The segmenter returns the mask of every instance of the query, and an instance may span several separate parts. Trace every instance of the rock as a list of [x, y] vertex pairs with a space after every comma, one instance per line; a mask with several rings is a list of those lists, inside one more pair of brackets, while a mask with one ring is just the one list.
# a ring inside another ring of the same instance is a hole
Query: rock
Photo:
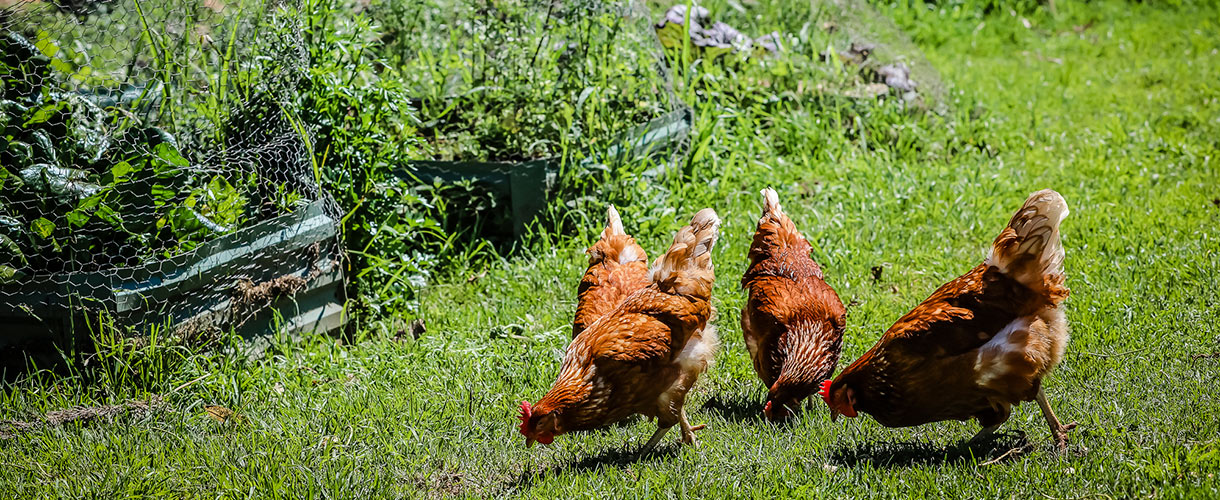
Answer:
[[889, 87], [906, 92], [910, 92], [915, 90], [918, 84], [910, 79], [910, 69], [905, 63], [899, 62], [880, 67], [882, 68], [877, 71], [879, 76], [884, 82]]

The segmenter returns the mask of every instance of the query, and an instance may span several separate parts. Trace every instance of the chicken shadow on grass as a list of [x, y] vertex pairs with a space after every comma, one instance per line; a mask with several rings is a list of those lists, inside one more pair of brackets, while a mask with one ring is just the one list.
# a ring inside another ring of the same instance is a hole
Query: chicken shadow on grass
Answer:
[[760, 425], [769, 424], [787, 427], [795, 425], [807, 418], [814, 418], [819, 412], [826, 413], [825, 408], [814, 405], [814, 409], [809, 408], [808, 400], [804, 401], [796, 408], [792, 409], [789, 416], [776, 421], [768, 421], [764, 416], [764, 399], [747, 396], [740, 396], [736, 395], [727, 397], [715, 396], [707, 400], [700, 408], [700, 412], [719, 417], [728, 422], [743, 424], [753, 424]]
[[991, 439], [973, 443], [968, 440], [946, 446], [925, 442], [906, 442], [872, 443], [841, 447], [831, 452], [828, 458], [830, 462], [850, 467], [867, 466], [882, 468], [894, 468], [918, 466], [965, 463], [973, 460], [985, 465], [1006, 461], [1028, 453], [1035, 448], [1022, 432], [998, 433]]
[[598, 470], [604, 467], [613, 468], [621, 468], [637, 463], [659, 462], [668, 460], [680, 453], [683, 445], [679, 443], [662, 441], [652, 452], [640, 455], [638, 443], [619, 448], [612, 448], [606, 449], [595, 455], [584, 457], [573, 457], [551, 467], [538, 471], [528, 470], [523, 473], [510, 485], [515, 488], [525, 488], [547, 478], [570, 474], [581, 474]]
[[702, 405], [701, 412], [720, 417], [729, 422], [741, 422], [760, 421], [763, 409], [762, 402], [753, 398], [742, 396], [731, 396], [727, 397], [713, 396]]

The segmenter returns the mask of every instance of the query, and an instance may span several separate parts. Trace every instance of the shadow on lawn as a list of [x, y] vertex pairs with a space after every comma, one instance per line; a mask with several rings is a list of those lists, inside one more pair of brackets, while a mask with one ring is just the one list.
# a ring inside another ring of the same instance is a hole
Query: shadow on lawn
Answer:
[[565, 474], [578, 474], [594, 471], [604, 467], [621, 468], [636, 463], [658, 462], [667, 460], [679, 454], [683, 445], [672, 441], [662, 441], [652, 452], [646, 455], [639, 455], [639, 445], [633, 445], [623, 448], [615, 448], [607, 449], [595, 455], [582, 458], [575, 457], [564, 462], [540, 471], [532, 471], [528, 470], [522, 473], [510, 486], [514, 488], [526, 488], [541, 480]]
[[715, 396], [707, 400], [702, 406], [701, 410], [730, 422], [744, 422], [761, 419], [763, 408], [761, 403], [751, 398], [736, 395], [725, 398]]
[[1013, 459], [1030, 452], [1034, 447], [1022, 432], [997, 434], [993, 439], [971, 444], [968, 440], [949, 446], [939, 446], [926, 442], [905, 442], [862, 444], [854, 447], [842, 447], [830, 453], [829, 461], [850, 467], [867, 466], [882, 468], [890, 468], [963, 463], [975, 460], [980, 464], [997, 463]]

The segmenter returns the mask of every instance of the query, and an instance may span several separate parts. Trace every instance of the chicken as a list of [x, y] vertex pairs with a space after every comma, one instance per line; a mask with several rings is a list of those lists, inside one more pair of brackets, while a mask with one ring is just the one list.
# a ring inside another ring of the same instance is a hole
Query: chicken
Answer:
[[809, 255], [812, 248], [782, 209], [775, 191], [769, 188], [762, 190], [764, 207], [749, 254], [750, 265], [742, 280], [742, 286], [750, 291], [741, 319], [743, 334], [757, 373], [769, 390], [764, 412], [768, 419], [777, 420], [785, 418], [798, 409], [801, 402], [817, 391], [821, 383], [832, 375], [841, 352], [842, 335], [845, 327], [845, 308], [835, 291], [824, 280], [820, 267]]
[[717, 238], [719, 219], [711, 208], [696, 213], [689, 225], [680, 230], [666, 253], [656, 259], [649, 273], [650, 284], [634, 293], [614, 309], [591, 324], [569, 344], [559, 375], [552, 387], [535, 406], [524, 400], [520, 406], [520, 431], [526, 438], [527, 447], [536, 441], [547, 445], [557, 436], [570, 432], [604, 427], [638, 414], [657, 419], [658, 429], [641, 451], [646, 453], [654, 447], [672, 426], [680, 424], [683, 443], [695, 444], [694, 432], [703, 426], [691, 426], [684, 410], [685, 396], [712, 361], [719, 342], [710, 322], [714, 313], [710, 301], [714, 278], [711, 252]]
[[1037, 400], [1058, 449], [1066, 449], [1066, 432], [1076, 424], [1062, 425], [1051, 410], [1042, 387], [1043, 378], [1062, 360], [1069, 337], [1067, 321], [1061, 305], [1070, 292], [1064, 285], [1063, 252], [1059, 237], [1059, 225], [1069, 210], [1063, 198], [1053, 190], [1034, 192], [996, 238], [985, 262], [945, 285], [894, 324], [870, 350], [843, 371], [833, 382], [824, 383], [822, 394], [833, 413], [855, 418], [858, 412], [868, 413], [885, 427], [913, 426], [936, 421], [977, 419], [983, 427], [974, 440], [987, 437], [1009, 418], [1011, 407], [1025, 401]]
[[607, 211], [607, 223], [599, 241], [586, 251], [589, 256], [589, 264], [578, 290], [578, 304], [573, 324], [573, 339], [597, 319], [613, 309], [631, 294], [649, 284], [647, 258], [644, 249], [637, 244], [633, 238], [625, 233], [621, 219], [615, 208], [611, 204]]

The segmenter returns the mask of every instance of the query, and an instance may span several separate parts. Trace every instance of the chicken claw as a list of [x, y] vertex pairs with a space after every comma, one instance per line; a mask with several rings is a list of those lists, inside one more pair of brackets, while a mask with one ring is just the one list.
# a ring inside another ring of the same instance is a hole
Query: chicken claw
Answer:
[[1057, 448], [1060, 452], [1066, 451], [1067, 445], [1067, 432], [1073, 429], [1077, 426], [1077, 422], [1072, 422], [1065, 425], [1060, 423], [1050, 406], [1047, 400], [1043, 389], [1039, 387], [1036, 398], [1045, 419], [1050, 429]]
[[698, 444], [694, 435], [694, 431], [705, 429], [706, 424], [701, 424], [697, 426], [691, 426], [683, 409], [680, 413], [680, 424], [683, 436], [682, 437], [682, 442], [697, 448]]

